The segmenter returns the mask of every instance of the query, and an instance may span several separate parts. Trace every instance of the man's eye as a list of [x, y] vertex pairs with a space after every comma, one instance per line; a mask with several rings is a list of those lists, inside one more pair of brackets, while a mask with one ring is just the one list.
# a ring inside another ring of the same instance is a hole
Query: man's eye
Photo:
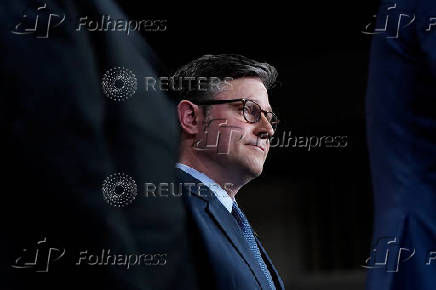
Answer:
[[254, 113], [255, 109], [254, 107], [247, 107], [247, 112], [251, 114]]

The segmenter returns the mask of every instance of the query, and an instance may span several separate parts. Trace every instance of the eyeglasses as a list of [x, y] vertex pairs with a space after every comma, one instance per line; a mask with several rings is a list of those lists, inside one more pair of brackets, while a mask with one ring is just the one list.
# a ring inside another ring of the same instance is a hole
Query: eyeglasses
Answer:
[[195, 101], [191, 101], [197, 105], [214, 105], [230, 103], [237, 102], [243, 102], [243, 115], [245, 120], [249, 123], [255, 123], [260, 121], [261, 117], [261, 113], [263, 113], [275, 132], [278, 126], [279, 120], [276, 114], [270, 111], [263, 110], [259, 104], [252, 100], [242, 98], [242, 99], [218, 100]]

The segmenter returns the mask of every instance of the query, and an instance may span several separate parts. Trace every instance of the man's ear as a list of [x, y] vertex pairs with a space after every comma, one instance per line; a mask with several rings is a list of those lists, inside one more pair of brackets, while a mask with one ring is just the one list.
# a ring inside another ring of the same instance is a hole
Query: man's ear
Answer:
[[200, 129], [200, 125], [202, 121], [202, 117], [198, 106], [187, 100], [183, 100], [179, 102], [177, 108], [179, 121], [182, 128], [186, 133], [195, 135], [199, 133]]

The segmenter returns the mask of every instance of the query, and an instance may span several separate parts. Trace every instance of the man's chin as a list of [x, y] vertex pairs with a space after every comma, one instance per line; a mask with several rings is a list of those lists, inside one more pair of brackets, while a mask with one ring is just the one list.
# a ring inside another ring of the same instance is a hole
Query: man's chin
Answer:
[[253, 178], [255, 178], [261, 175], [263, 170], [263, 164], [255, 164], [251, 163], [247, 168], [247, 172], [248, 171], [250, 176]]
[[255, 158], [251, 159], [247, 159], [243, 158], [245, 159], [234, 159], [233, 162], [227, 163], [227, 167], [236, 169], [235, 173], [239, 172], [241, 178], [250, 180], [255, 178], [261, 175], [263, 171], [263, 166], [264, 162], [260, 160], [256, 160]]

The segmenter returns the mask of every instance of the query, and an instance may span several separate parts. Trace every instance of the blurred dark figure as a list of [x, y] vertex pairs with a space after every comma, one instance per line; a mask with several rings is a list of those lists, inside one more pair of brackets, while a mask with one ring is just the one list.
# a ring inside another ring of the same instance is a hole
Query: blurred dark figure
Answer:
[[[373, 237], [373, 248], [366, 264], [368, 271], [367, 290], [407, 289], [436, 290], [436, 209], [436, 43], [435, 19], [436, 15], [436, 2], [432, 0], [400, 0], [393, 2], [384, 0], [377, 16], [378, 35], [373, 36], [367, 97], [367, 125], [370, 155], [375, 196], [375, 221]], [[386, 30], [381, 33], [387, 22]]]
[[[1, 275], [0, 289], [196, 289], [196, 277], [192, 267], [185, 226], [185, 212], [180, 199], [144, 197], [144, 183], [173, 182], [174, 166], [178, 156], [178, 132], [173, 104], [160, 92], [151, 90], [146, 93], [143, 82], [144, 76], [154, 76], [157, 62], [152, 52], [137, 32], [76, 30], [80, 17], [99, 20], [104, 13], [114, 19], [127, 19], [115, 3], [109, 0], [42, 2], [13, 0], [0, 5], [0, 16], [2, 29], [0, 45], [1, 58], [1, 87], [2, 171]], [[137, 92], [126, 102], [115, 102], [103, 94], [101, 82], [105, 71], [117, 67], [125, 67], [137, 76]], [[138, 194], [131, 204], [124, 207], [113, 207], [105, 201], [102, 194], [102, 184], [107, 177], [118, 172], [126, 174], [136, 181]], [[125, 256], [142, 254], [142, 264], [126, 267]], [[104, 265], [106, 258], [113, 262], [113, 254], [119, 255], [115, 265]], [[24, 258], [29, 261], [23, 269], [11, 267], [23, 265]], [[31, 30], [37, 16], [39, 20], [37, 29]], [[36, 256], [38, 261], [29, 267]]]

